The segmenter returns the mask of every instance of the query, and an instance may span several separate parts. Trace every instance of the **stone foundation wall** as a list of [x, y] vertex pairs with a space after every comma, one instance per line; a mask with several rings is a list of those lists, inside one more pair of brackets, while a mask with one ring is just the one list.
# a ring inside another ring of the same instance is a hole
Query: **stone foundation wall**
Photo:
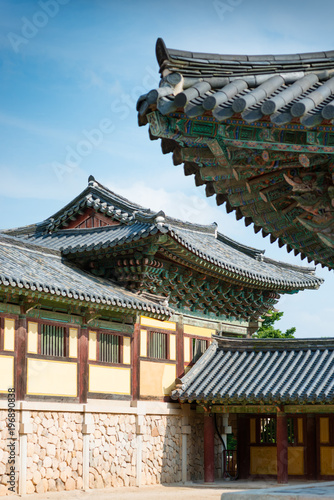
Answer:
[[143, 438], [142, 456], [143, 468], [142, 484], [174, 483], [181, 481], [182, 467], [182, 454], [181, 450], [182, 438], [182, 422], [180, 417], [170, 416], [146, 416], [144, 422], [146, 428], [146, 432]]
[[[16, 423], [15, 427], [16, 447], [16, 482], [15, 491], [27, 494], [69, 490], [81, 490], [85, 488], [95, 489], [113, 487], [121, 487], [178, 482], [182, 480], [182, 412], [177, 404], [172, 405], [151, 403], [141, 403], [140, 411], [128, 402], [104, 402], [98, 404], [104, 408], [100, 411], [94, 410], [94, 403], [89, 406], [54, 403], [28, 403], [23, 412], [16, 407]], [[7, 411], [0, 409], [0, 496], [11, 494], [8, 490], [8, 459], [7, 442], [8, 432]], [[25, 444], [23, 460], [18, 451], [21, 441]], [[21, 468], [25, 469], [26, 481], [22, 480]], [[43, 411], [29, 408], [43, 406]], [[45, 407], [50, 407], [50, 411], [45, 411]], [[4, 409], [6, 403], [0, 403]], [[111, 412], [106, 408], [113, 408]]]
[[187, 454], [189, 458], [188, 462], [187, 479], [189, 481], [198, 481], [204, 479], [204, 414], [196, 414], [193, 416], [189, 417], [189, 424], [191, 427], [191, 434], [187, 438]]
[[27, 493], [43, 493], [49, 491], [57, 491], [82, 489], [83, 485], [82, 473], [83, 469], [83, 451], [82, 428], [83, 417], [81, 413], [31, 412], [30, 421], [33, 433], [27, 435]]
[[134, 415], [117, 415], [102, 413], [94, 414], [94, 433], [90, 435], [89, 468], [89, 488], [95, 488], [131, 486], [136, 486], [136, 424]]
[[[131, 406], [130, 402], [104, 401], [85, 405], [62, 403], [22, 403], [23, 410], [16, 408], [16, 493], [27, 494], [69, 490], [96, 489], [112, 487], [126, 487], [167, 483], [175, 483], [185, 480], [203, 480], [204, 468], [203, 458], [204, 450], [203, 416], [187, 408], [182, 411], [178, 404], [139, 402]], [[8, 433], [7, 411], [0, 407], [0, 495], [12, 494], [8, 489], [8, 453], [6, 449]], [[221, 443], [216, 439], [216, 475], [220, 478], [221, 462]], [[186, 447], [186, 461], [182, 454], [182, 447]], [[5, 409], [5, 404], [0, 401], [0, 405]], [[20, 456], [19, 444], [23, 450]], [[24, 481], [24, 470], [27, 477]]]
[[[8, 430], [7, 411], [0, 410], [0, 496], [11, 494], [13, 493], [8, 489], [10, 477], [9, 476], [10, 468], [10, 464], [8, 463], [9, 455], [8, 441], [9, 435]], [[19, 447], [19, 443], [17, 439], [15, 442], [15, 454], [17, 458], [20, 452]], [[18, 415], [16, 415], [16, 421], [15, 428], [18, 429]], [[17, 477], [16, 482], [15, 490], [17, 491]], [[16, 431], [14, 437], [17, 437], [17, 431]]]

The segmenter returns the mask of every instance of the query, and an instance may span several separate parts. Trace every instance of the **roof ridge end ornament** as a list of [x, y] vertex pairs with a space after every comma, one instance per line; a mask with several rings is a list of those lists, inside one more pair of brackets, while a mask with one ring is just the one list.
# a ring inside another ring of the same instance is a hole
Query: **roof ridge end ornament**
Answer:
[[157, 213], [154, 221], [156, 225], [160, 232], [165, 233], [167, 232], [169, 227], [167, 223], [166, 218], [165, 212], [161, 210]]
[[168, 50], [164, 41], [161, 37], [159, 37], [156, 42], [156, 49], [155, 47], [156, 57], [158, 62], [160, 67], [164, 60], [169, 59]]
[[156, 213], [155, 222], [155, 223], [159, 224], [160, 223], [165, 223], [166, 221], [166, 216], [164, 211], [160, 210], [160, 211]]
[[98, 183], [97, 182], [94, 176], [92, 175], [91, 174], [88, 178], [88, 186], [92, 187], [96, 187]]

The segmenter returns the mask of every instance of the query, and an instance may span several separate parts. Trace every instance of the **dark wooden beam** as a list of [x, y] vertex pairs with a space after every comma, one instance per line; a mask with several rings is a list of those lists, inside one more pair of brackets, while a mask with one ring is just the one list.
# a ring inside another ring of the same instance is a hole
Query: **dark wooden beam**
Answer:
[[306, 473], [307, 479], [312, 480], [316, 480], [317, 478], [318, 462], [316, 432], [316, 418], [314, 414], [308, 414], [306, 417], [306, 436], [304, 436], [304, 442], [306, 457]]
[[277, 415], [277, 479], [278, 484], [288, 484], [288, 438], [287, 421], [287, 417], [286, 413], [282, 412], [278, 412]]
[[140, 330], [139, 317], [137, 321], [134, 325], [134, 330], [131, 345], [131, 365], [132, 371], [131, 369], [132, 385], [132, 400], [138, 400], [140, 396], [139, 386], [140, 380], [139, 381], [140, 365], [140, 359], [139, 361], [140, 353]]
[[238, 473], [239, 479], [248, 479], [250, 472], [250, 448], [249, 444], [250, 438], [250, 424], [249, 417], [238, 413], [237, 424], [237, 438], [238, 442], [237, 453]]
[[16, 356], [15, 365], [15, 378], [16, 400], [20, 401], [25, 399], [26, 392], [27, 372], [26, 358], [27, 346], [27, 321], [25, 315], [20, 315], [16, 323], [16, 328], [15, 351]]
[[176, 325], [176, 353], [177, 373], [177, 377], [182, 377], [184, 373], [184, 336], [183, 317], [179, 315], [179, 319]]
[[89, 338], [88, 328], [80, 328], [79, 332], [78, 343], [78, 351], [79, 373], [79, 403], [85, 403], [87, 402], [89, 370], [88, 363], [88, 336]]

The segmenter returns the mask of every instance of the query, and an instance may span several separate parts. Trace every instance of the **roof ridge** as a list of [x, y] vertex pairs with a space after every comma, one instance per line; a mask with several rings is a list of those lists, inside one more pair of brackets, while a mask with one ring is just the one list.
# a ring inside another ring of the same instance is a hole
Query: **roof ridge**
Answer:
[[120, 200], [122, 202], [129, 205], [130, 208], [135, 207], [140, 209], [143, 211], [150, 211], [150, 209], [148, 208], [143, 207], [140, 205], [131, 201], [128, 199], [116, 193], [96, 180], [93, 175], [90, 175], [88, 179], [88, 185], [87, 187], [97, 188], [103, 191], [108, 195], [110, 195], [115, 198]]
[[180, 229], [196, 231], [197, 232], [211, 233], [216, 236], [218, 226], [216, 222], [214, 222], [211, 224], [201, 224], [193, 223], [188, 221], [184, 221], [174, 218], [167, 216], [165, 218], [167, 224]]
[[216, 335], [212, 337], [218, 342], [218, 347], [221, 349], [236, 350], [244, 350], [257, 348], [258, 349], [262, 347], [266, 349], [277, 349], [281, 347], [287, 350], [292, 349], [296, 350], [307, 349], [334, 347], [334, 337], [320, 338], [262, 338], [238, 339], [240, 338], [222, 337]]
[[160, 66], [167, 59], [182, 57], [193, 59], [197, 59], [223, 61], [229, 62], [236, 61], [241, 61], [246, 64], [249, 63], [262, 63], [271, 61], [276, 62], [292, 63], [296, 61], [304, 63], [310, 60], [324, 60], [334, 58], [334, 50], [315, 52], [296, 53], [255, 55], [237, 54], [227, 54], [213, 53], [197, 52], [168, 48], [167, 47], [163, 39], [159, 37], [156, 42], [156, 54], [157, 60]]
[[316, 269], [315, 267], [307, 267], [288, 263], [272, 259], [268, 257], [264, 256], [263, 259], [264, 262], [276, 265], [277, 263], [281, 267], [283, 267], [289, 269], [294, 270], [308, 274], [312, 273], [313, 274], [315, 273]]
[[248, 246], [238, 242], [219, 232], [217, 232], [217, 240], [222, 241], [240, 251], [248, 254], [255, 258], [260, 257], [261, 257], [261, 261], [264, 260], [263, 257], [265, 250], [260, 250], [253, 247]]

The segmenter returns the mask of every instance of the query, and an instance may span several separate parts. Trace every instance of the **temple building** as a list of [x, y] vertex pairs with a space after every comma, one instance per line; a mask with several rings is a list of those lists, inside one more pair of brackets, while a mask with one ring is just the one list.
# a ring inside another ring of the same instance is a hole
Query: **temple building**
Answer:
[[[139, 126], [149, 125], [150, 140], [160, 139], [163, 154], [172, 153], [175, 166], [183, 163], [185, 175], [194, 175], [196, 187], [204, 185], [207, 196], [215, 196], [217, 205], [225, 205], [227, 212], [235, 212], [237, 220], [243, 219], [246, 226], [253, 224], [254, 230], [304, 259], [334, 269], [333, 167], [334, 141], [334, 51], [304, 54], [251, 56], [210, 54], [171, 49], [159, 38], [156, 44], [156, 54], [161, 76], [160, 86], [140, 97], [137, 104]], [[332, 477], [333, 431], [333, 340], [264, 341], [243, 339], [228, 340], [217, 337], [203, 356], [185, 376], [178, 379], [173, 398], [184, 404], [196, 405], [205, 414], [205, 477], [207, 481], [214, 481], [215, 458], [214, 454], [215, 414], [237, 414], [238, 442], [237, 460], [239, 477], [277, 475], [278, 481], [285, 484], [289, 475], [312, 478]]]
[[215, 196], [218, 205], [225, 204], [227, 212], [235, 212], [237, 220], [243, 219], [246, 225], [253, 224], [255, 233], [262, 230], [263, 237], [270, 235], [270, 240], [304, 258], [332, 269], [334, 265], [333, 173], [334, 135], [334, 51], [302, 54], [250, 56], [209, 54], [167, 49], [162, 39], [157, 40], [156, 53], [161, 75], [160, 87], [140, 97], [137, 106], [140, 126], [149, 123], [151, 140], [161, 138], [162, 153], [173, 153], [174, 165], [184, 164], [184, 175], [194, 175], [196, 186], [205, 185], [206, 196]]
[[[37, 224], [0, 231], [0, 495], [8, 491], [9, 479], [7, 410], [9, 389], [15, 389], [16, 407], [16, 492], [24, 493], [152, 484], [205, 479], [210, 481], [227, 473], [235, 474], [234, 457], [236, 452], [239, 475], [277, 474], [276, 451], [276, 414], [278, 436], [283, 436], [288, 422], [289, 436], [289, 474], [304, 476], [334, 476], [334, 470], [327, 459], [333, 451], [333, 423], [331, 403], [333, 399], [333, 345], [331, 341], [295, 341], [285, 344], [252, 340], [262, 314], [274, 307], [281, 295], [319, 287], [323, 281], [315, 276], [313, 269], [276, 262], [260, 251], [235, 242], [219, 232], [216, 224], [204, 226], [174, 219], [161, 212], [153, 212], [110, 191], [91, 176], [85, 190], [54, 215]], [[238, 451], [229, 455], [225, 450], [228, 434], [238, 442]], [[307, 466], [311, 450], [320, 452], [317, 468]], [[320, 407], [325, 414], [315, 416]], [[263, 456], [271, 462], [265, 467]], [[279, 437], [277, 448], [283, 445]]]

